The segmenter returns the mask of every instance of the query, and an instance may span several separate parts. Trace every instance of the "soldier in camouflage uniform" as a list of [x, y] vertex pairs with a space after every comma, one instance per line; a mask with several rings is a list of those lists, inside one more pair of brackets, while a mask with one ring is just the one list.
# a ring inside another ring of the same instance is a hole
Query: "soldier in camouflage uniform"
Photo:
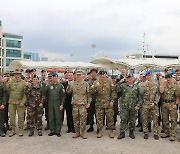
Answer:
[[159, 114], [158, 109], [158, 104], [160, 97], [159, 90], [159, 86], [155, 83], [152, 80], [152, 73], [151, 71], [147, 71], [146, 74], [146, 81], [139, 87], [140, 95], [139, 97], [141, 106], [142, 106], [142, 123], [144, 135], [144, 139], [148, 139], [148, 117], [149, 111], [152, 115], [153, 121], [153, 127], [154, 139], [157, 140], [159, 139], [158, 132], [158, 118]]
[[38, 135], [41, 136], [42, 136], [42, 118], [43, 110], [42, 93], [41, 86], [39, 82], [39, 79], [37, 75], [35, 75], [32, 77], [33, 83], [32, 81], [32, 85], [28, 86], [25, 92], [27, 96], [28, 103], [27, 105], [29, 110], [30, 125], [30, 129], [29, 136], [33, 136], [34, 134], [34, 129], [35, 119], [37, 124], [36, 127], [36, 128], [38, 131]]
[[76, 134], [73, 135], [73, 138], [76, 138], [80, 136], [84, 139], [87, 139], [87, 137], [85, 134], [86, 126], [87, 112], [87, 108], [89, 108], [91, 101], [91, 99], [89, 89], [89, 85], [87, 82], [83, 81], [82, 71], [81, 70], [77, 70], [79, 71], [76, 71], [76, 81], [71, 82], [68, 86], [66, 92], [68, 93], [72, 93], [72, 100], [73, 110], [72, 112], [73, 116], [73, 120]]
[[[25, 77], [24, 81], [26, 82], [26, 85], [30, 86], [32, 83], [31, 71], [33, 70], [30, 69], [26, 69], [25, 73]], [[24, 130], [26, 130], [30, 129], [30, 120], [31, 122], [29, 113], [31, 109], [30, 110], [29, 106], [26, 106], [27, 113], [26, 117], [25, 115], [26, 119], [26, 126]], [[26, 105], [28, 104], [28, 100], [27, 99]]]
[[[166, 81], [165, 79], [162, 83], [160, 80], [160, 92], [162, 95], [162, 114], [164, 125], [164, 134], [160, 137], [165, 138], [170, 137], [169, 141], [175, 141], [176, 128], [177, 124], [177, 108], [178, 100], [180, 96], [180, 87], [174, 83], [173, 84], [172, 75], [170, 74], [166, 74], [165, 77]], [[169, 122], [169, 115], [171, 119], [171, 127], [170, 129]]]
[[4, 128], [5, 114], [5, 107], [6, 103], [5, 96], [5, 92], [4, 88], [3, 83], [0, 82], [0, 135], [1, 137], [5, 137]]
[[114, 112], [113, 107], [114, 99], [116, 98], [116, 94], [114, 90], [114, 86], [111, 79], [110, 79], [106, 77], [106, 73], [104, 70], [100, 70], [102, 71], [99, 71], [99, 80], [95, 81], [94, 83], [91, 87], [91, 92], [92, 94], [96, 94], [96, 102], [95, 106], [96, 110], [97, 128], [99, 131], [97, 135], [97, 138], [101, 138], [103, 135], [103, 123], [104, 115], [106, 116], [109, 130], [109, 136], [110, 138], [114, 138], [113, 127], [114, 129], [114, 118], [113, 120]]
[[10, 137], [16, 134], [16, 129], [15, 131], [16, 125], [16, 110], [18, 114], [18, 120], [19, 132], [19, 136], [23, 136], [23, 132], [24, 118], [25, 105], [26, 101], [26, 96], [24, 92], [25, 92], [26, 87], [25, 80], [24, 82], [21, 78], [21, 71], [18, 69], [16, 69], [14, 73], [14, 80], [13, 80], [8, 83], [6, 83], [6, 89], [9, 93], [9, 106], [10, 124], [12, 130], [9, 134], [9, 138]]
[[126, 79], [126, 83], [121, 83], [119, 82], [115, 87], [115, 89], [117, 93], [119, 92], [122, 99], [121, 98], [120, 111], [120, 116], [121, 120], [120, 129], [120, 134], [118, 137], [118, 139], [122, 139], [125, 138], [125, 132], [129, 126], [129, 137], [133, 139], [135, 139], [134, 132], [135, 128], [135, 124], [137, 116], [137, 111], [139, 108], [138, 98], [139, 90], [138, 86], [134, 84], [134, 78], [132, 74], [128, 74]]

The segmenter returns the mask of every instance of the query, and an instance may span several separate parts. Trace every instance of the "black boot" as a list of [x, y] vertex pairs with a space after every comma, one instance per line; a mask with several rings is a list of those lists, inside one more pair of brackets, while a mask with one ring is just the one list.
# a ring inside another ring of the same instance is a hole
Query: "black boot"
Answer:
[[134, 131], [130, 130], [129, 135], [129, 136], [131, 139], [135, 139]]
[[148, 123], [148, 131], [151, 132], [152, 132], [151, 127], [151, 123]]
[[117, 139], [121, 139], [125, 138], [125, 132], [121, 132], [119, 136], [118, 135]]
[[65, 132], [67, 133], [70, 133], [72, 131], [71, 128], [67, 128], [69, 129]]
[[88, 128], [87, 132], [93, 132], [94, 130], [93, 125], [90, 125], [89, 130]]

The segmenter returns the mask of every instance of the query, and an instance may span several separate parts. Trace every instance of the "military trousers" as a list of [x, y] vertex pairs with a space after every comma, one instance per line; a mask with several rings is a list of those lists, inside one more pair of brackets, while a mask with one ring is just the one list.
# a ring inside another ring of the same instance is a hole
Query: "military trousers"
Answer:
[[5, 120], [5, 109], [1, 110], [0, 111], [0, 132], [3, 132], [4, 131], [3, 128]]
[[144, 134], [148, 134], [148, 117], [150, 113], [152, 115], [153, 125], [153, 131], [154, 135], [158, 135], [159, 132], [157, 131], [159, 131], [158, 126], [158, 117], [159, 115], [158, 106], [155, 105], [154, 108], [150, 108], [149, 106], [142, 106], [142, 125]]
[[49, 116], [48, 114], [49, 118], [49, 125], [50, 131], [55, 133], [59, 133], [61, 132], [62, 122], [63, 112], [60, 110], [59, 109], [60, 106], [59, 103], [55, 102], [48, 102]]
[[22, 107], [22, 108], [18, 105], [20, 104], [9, 104], [9, 110], [10, 122], [10, 126], [14, 131], [16, 127], [16, 112], [17, 110], [18, 118], [18, 125], [19, 129], [23, 129], [24, 123], [24, 117], [25, 107]]
[[42, 126], [43, 128], [42, 123], [43, 108], [44, 107], [39, 107], [39, 104], [30, 103], [28, 106], [29, 116], [29, 120], [30, 128], [33, 129], [34, 129], [34, 126], [36, 120], [36, 126], [37, 130], [42, 130]]
[[109, 129], [109, 130], [113, 130], [114, 126], [114, 116], [113, 118], [114, 114], [114, 110], [112, 106], [112, 108], [109, 107], [109, 108], [96, 107], [96, 114], [97, 124], [97, 128], [98, 130], [102, 130], [103, 129], [103, 125], [104, 117], [105, 115], [107, 120], [107, 125]]
[[85, 131], [86, 129], [86, 122], [87, 114], [87, 110], [85, 105], [73, 105], [73, 111], [72, 109], [73, 119], [74, 125], [76, 133], [80, 133]]
[[[164, 127], [164, 132], [168, 135], [175, 136], [176, 132], [177, 120], [177, 110], [172, 108], [173, 103], [172, 105], [172, 103], [167, 103], [163, 102], [162, 105], [162, 115]], [[170, 124], [169, 117], [170, 115], [171, 123], [171, 127], [170, 129]]]
[[135, 124], [137, 117], [137, 111], [133, 108], [121, 108], [120, 113], [120, 120], [121, 118], [120, 126], [120, 133], [123, 133], [129, 128], [130, 131], [134, 131], [135, 129]]
[[90, 108], [88, 110], [88, 121], [90, 125], [94, 125], [94, 121], [95, 109], [95, 101], [92, 101], [90, 105]]

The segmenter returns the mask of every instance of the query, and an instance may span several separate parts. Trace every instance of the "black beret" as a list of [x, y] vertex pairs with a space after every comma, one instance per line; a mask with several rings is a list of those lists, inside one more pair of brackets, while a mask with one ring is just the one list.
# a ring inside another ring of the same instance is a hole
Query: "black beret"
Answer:
[[166, 73], [165, 78], [171, 78], [172, 76], [172, 74], [170, 73], [168, 74], [167, 75]]

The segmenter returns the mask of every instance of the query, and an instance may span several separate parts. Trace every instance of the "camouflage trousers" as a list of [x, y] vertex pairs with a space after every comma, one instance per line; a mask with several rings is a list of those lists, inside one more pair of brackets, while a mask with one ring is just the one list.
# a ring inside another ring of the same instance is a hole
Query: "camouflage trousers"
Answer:
[[159, 115], [158, 106], [155, 105], [154, 108], [150, 108], [149, 106], [142, 106], [142, 122], [143, 130], [144, 134], [148, 134], [148, 120], [149, 112], [152, 116], [153, 124], [153, 131], [154, 135], [158, 135], [158, 130], [159, 132], [158, 127], [158, 117]]
[[130, 109], [121, 108], [120, 113], [121, 122], [120, 123], [120, 132], [122, 132], [122, 133], [126, 131], [127, 129], [128, 127], [130, 131], [134, 131], [135, 129], [135, 124], [137, 116], [137, 112], [134, 108], [132, 109], [128, 108]]
[[36, 121], [36, 129], [38, 130], [42, 130], [43, 125], [42, 124], [43, 107], [39, 107], [39, 104], [31, 103], [28, 105], [29, 122], [30, 128], [30, 129], [34, 129], [34, 125]]
[[[175, 136], [176, 132], [177, 120], [177, 110], [172, 108], [172, 105], [174, 104], [168, 103], [163, 102], [162, 107], [162, 115], [164, 126], [164, 130], [165, 134], [173, 136]], [[169, 125], [170, 124], [169, 117], [169, 116], [170, 114], [171, 124], [171, 130]]]
[[25, 107], [21, 108], [20, 109], [19, 104], [9, 104], [9, 110], [10, 122], [10, 126], [14, 131], [16, 127], [16, 112], [17, 110], [18, 118], [18, 123], [19, 129], [23, 129], [24, 121], [24, 117]]
[[73, 111], [72, 109], [73, 119], [74, 125], [76, 133], [80, 133], [85, 131], [86, 129], [86, 122], [87, 114], [87, 110], [85, 105], [73, 105]]
[[26, 109], [27, 110], [25, 118], [26, 118], [26, 127], [30, 128], [30, 114], [29, 113], [31, 109], [30, 110], [29, 104]]
[[114, 116], [113, 118], [114, 114], [114, 109], [112, 108], [106, 108], [96, 107], [96, 114], [97, 124], [97, 128], [98, 130], [102, 130], [103, 128], [103, 127], [104, 116], [106, 116], [107, 121], [107, 125], [110, 130], [113, 130], [114, 126]]

